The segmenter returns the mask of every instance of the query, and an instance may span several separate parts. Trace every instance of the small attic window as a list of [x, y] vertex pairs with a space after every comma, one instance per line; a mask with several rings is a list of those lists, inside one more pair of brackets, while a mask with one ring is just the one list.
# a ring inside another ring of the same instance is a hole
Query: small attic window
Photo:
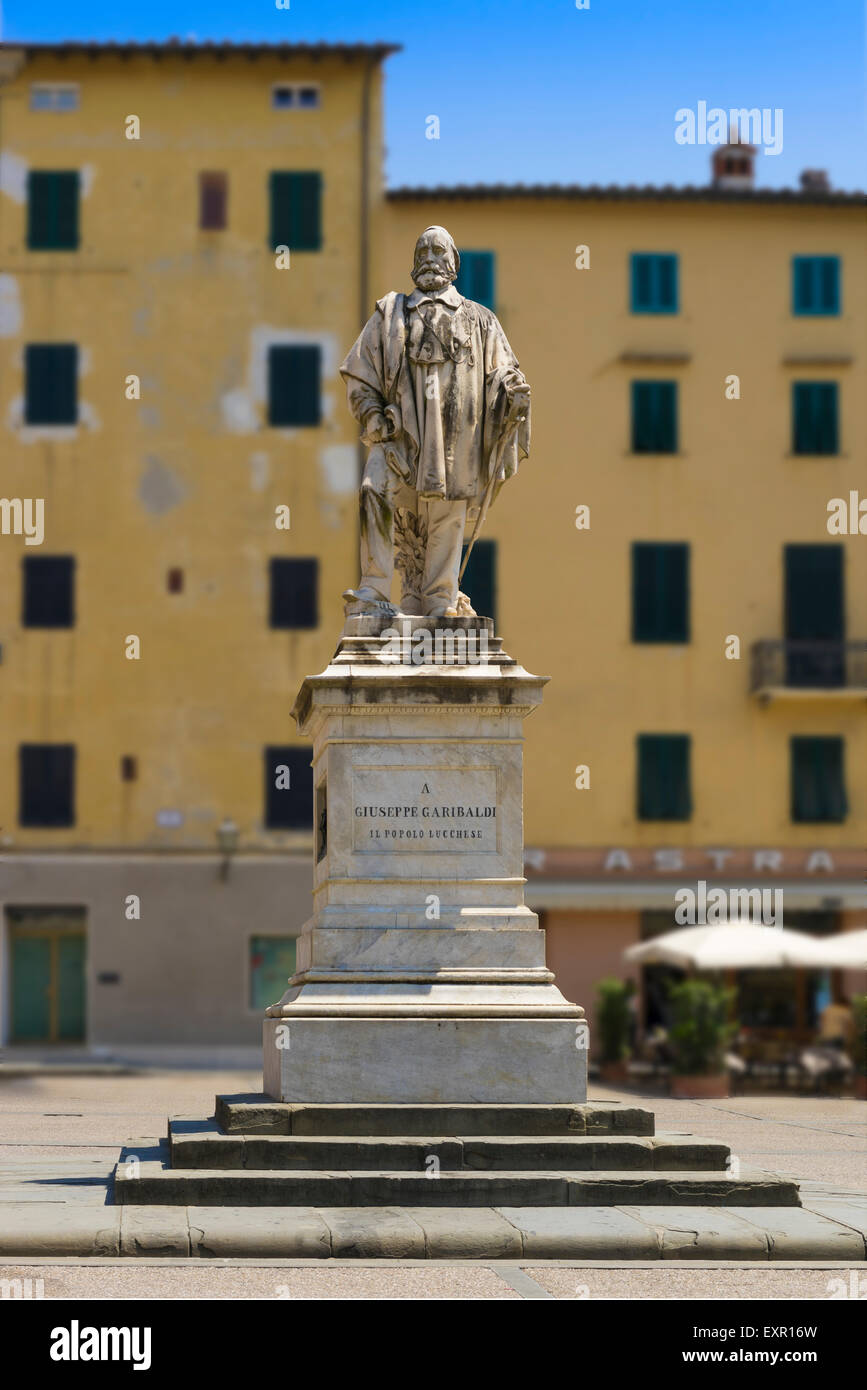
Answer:
[[36, 111], [63, 111], [78, 110], [80, 102], [80, 90], [78, 84], [59, 84], [33, 83], [30, 88], [30, 109]]
[[277, 84], [272, 87], [272, 108], [281, 110], [290, 109], [309, 109], [318, 107], [320, 103], [320, 87], [313, 85], [291, 84]]

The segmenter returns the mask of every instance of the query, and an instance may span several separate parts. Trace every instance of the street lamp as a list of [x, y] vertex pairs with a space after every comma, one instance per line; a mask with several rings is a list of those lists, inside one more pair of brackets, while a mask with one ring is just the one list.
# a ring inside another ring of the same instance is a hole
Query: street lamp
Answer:
[[237, 850], [239, 841], [239, 829], [236, 823], [229, 817], [224, 817], [218, 827], [216, 832], [218, 848], [222, 857], [219, 872], [219, 878], [223, 881], [228, 880], [231, 857]]

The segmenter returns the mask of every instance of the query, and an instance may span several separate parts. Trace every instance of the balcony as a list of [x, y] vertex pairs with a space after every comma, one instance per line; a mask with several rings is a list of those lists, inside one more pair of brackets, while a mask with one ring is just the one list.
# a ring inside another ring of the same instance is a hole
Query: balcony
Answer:
[[867, 641], [787, 640], [770, 639], [757, 642], [751, 647], [751, 692], [761, 699], [830, 697], [841, 699], [867, 699]]

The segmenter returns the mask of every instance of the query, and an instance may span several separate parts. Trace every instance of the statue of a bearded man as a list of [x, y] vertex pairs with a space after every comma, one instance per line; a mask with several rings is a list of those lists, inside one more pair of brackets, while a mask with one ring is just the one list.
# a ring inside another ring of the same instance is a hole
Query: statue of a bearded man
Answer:
[[[347, 614], [398, 613], [453, 617], [474, 614], [467, 595], [460, 593], [461, 554], [466, 524], [475, 522], [474, 540], [501, 485], [517, 471], [518, 463], [529, 454], [529, 388], [501, 326], [492, 310], [462, 296], [454, 286], [461, 261], [454, 240], [444, 228], [432, 225], [417, 240], [412, 275], [416, 288], [410, 295], [391, 291], [381, 300], [339, 370], [346, 383], [349, 409], [362, 426], [362, 441], [369, 449], [360, 492], [361, 576], [359, 587], [345, 592]], [[403, 584], [400, 610], [391, 603], [396, 527]]]

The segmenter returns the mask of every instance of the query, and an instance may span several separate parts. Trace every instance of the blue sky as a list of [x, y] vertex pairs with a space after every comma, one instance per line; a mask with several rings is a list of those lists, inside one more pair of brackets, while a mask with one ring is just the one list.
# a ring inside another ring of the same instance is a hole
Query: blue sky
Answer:
[[[769, 187], [796, 186], [801, 168], [828, 168], [834, 188], [865, 188], [864, 24], [861, 0], [687, 0], [590, 0], [590, 9], [578, 10], [572, 0], [290, 0], [290, 9], [278, 10], [274, 0], [152, 0], [128, 5], [118, 0], [2, 0], [5, 40], [184, 38], [277, 41], [395, 41], [405, 46], [386, 66], [387, 170], [389, 183], [500, 182], [705, 183], [710, 151], [701, 145], [681, 146], [674, 141], [675, 111], [705, 102], [711, 107], [766, 107], [783, 111], [783, 152], [758, 157], [758, 184]], [[440, 140], [425, 140], [425, 117], [434, 114], [440, 119]]]

